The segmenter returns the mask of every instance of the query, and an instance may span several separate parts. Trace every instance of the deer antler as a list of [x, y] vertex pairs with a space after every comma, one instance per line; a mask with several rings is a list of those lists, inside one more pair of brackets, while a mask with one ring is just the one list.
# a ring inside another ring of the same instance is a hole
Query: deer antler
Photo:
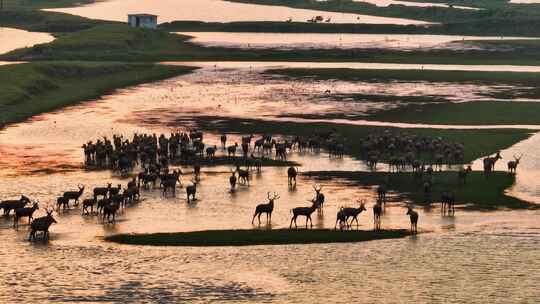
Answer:
[[274, 193], [274, 200], [276, 200], [280, 198], [280, 196], [278, 196], [278, 195], [275, 191]]

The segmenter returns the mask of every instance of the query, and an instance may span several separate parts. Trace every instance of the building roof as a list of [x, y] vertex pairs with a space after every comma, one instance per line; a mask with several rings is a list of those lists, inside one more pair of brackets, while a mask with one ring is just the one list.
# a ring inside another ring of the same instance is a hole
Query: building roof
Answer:
[[144, 17], [157, 17], [155, 18], [159, 17], [157, 15], [142, 13], [138, 13], [140, 14], [128, 14], [128, 16]]

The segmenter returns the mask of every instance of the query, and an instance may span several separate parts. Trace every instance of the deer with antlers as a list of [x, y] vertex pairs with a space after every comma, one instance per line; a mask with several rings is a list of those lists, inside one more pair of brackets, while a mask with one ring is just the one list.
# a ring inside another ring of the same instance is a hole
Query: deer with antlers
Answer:
[[11, 211], [11, 210], [15, 210], [19, 208], [22, 208], [26, 206], [26, 204], [30, 203], [30, 199], [27, 197], [23, 195], [21, 195], [20, 199], [16, 200], [6, 200], [1, 202], [0, 204], [0, 208], [4, 208], [4, 215], [9, 215]]
[[192, 182], [193, 184], [186, 187], [187, 200], [189, 204], [191, 202], [190, 197], [191, 197], [194, 202], [196, 199], [195, 194], [196, 196], [197, 188], [197, 180], [192, 180]]
[[258, 217], [259, 226], [261, 224], [260, 217], [264, 212], [267, 216], [267, 223], [271, 223], [271, 218], [274, 207], [274, 202], [281, 197], [274, 192], [274, 197], [270, 197], [270, 192], [268, 192], [267, 195], [268, 203], [264, 204], [260, 204], [256, 206], [255, 212], [252, 219], [252, 225], [256, 216], [257, 217]]
[[517, 166], [518, 166], [523, 155], [521, 155], [518, 157], [517, 158], [514, 154], [514, 160], [507, 163], [508, 171], [510, 173], [516, 173]]
[[43, 232], [43, 236], [42, 239], [45, 240], [49, 238], [49, 228], [53, 223], [57, 223], [57, 222], [52, 215], [53, 211], [53, 209], [46, 208], [46, 216], [37, 218], [32, 221], [30, 225], [31, 229], [29, 236], [29, 241], [35, 240], [36, 238], [36, 233], [39, 232]]
[[292, 209], [291, 210], [293, 216], [290, 223], [290, 228], [292, 228], [292, 224], [294, 221], [295, 227], [296, 229], [297, 227], [297, 223], [296, 221], [298, 216], [305, 216], [306, 218], [306, 229], [308, 225], [308, 220], [312, 228], [313, 226], [311, 216], [312, 213], [319, 208], [318, 200], [314, 199], [312, 200], [308, 200], [308, 202], [312, 202], [312, 206], [310, 207], [299, 207]]
[[79, 199], [82, 195], [86, 186], [79, 184], [78, 187], [79, 190], [77, 191], [67, 191], [63, 193], [63, 197], [67, 199], [68, 201], [68, 206], [70, 200], [74, 200], [75, 205], [77, 205], [79, 201]]
[[[358, 228], [359, 224], [357, 217], [364, 211], [366, 211], [365, 204], [365, 200], [364, 200], [357, 202], [359, 203], [359, 207], [358, 208], [350, 207], [343, 208], [343, 212], [345, 216], [345, 223], [350, 227], [355, 220]], [[349, 225], [348, 221], [348, 218], [352, 218], [352, 219]]]
[[321, 191], [323, 187], [321, 186], [313, 185], [315, 186], [312, 186], [315, 192], [315, 196], [314, 201], [315, 201], [317, 205], [317, 208], [321, 213], [324, 206], [325, 198], [324, 194]]
[[417, 224], [419, 216], [417, 212], [412, 209], [412, 207], [408, 207], [408, 211], [407, 211], [406, 215], [409, 215], [411, 224], [411, 231], [413, 234], [417, 234]]
[[39, 209], [39, 206], [37, 200], [33, 205], [32, 207], [24, 207], [15, 209], [14, 226], [15, 228], [16, 226], [17, 228], [19, 219], [23, 217], [28, 217], [29, 221], [30, 224], [32, 220], [34, 212]]

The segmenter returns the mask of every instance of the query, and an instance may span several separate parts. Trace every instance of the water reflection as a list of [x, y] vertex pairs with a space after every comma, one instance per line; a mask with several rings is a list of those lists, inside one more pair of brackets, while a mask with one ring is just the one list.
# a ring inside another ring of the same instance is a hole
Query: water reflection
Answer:
[[10, 28], [0, 27], [0, 55], [14, 50], [19, 48], [30, 47], [34, 45], [44, 43], [48, 43], [54, 40], [53, 36], [47, 33], [30, 32], [22, 30]]

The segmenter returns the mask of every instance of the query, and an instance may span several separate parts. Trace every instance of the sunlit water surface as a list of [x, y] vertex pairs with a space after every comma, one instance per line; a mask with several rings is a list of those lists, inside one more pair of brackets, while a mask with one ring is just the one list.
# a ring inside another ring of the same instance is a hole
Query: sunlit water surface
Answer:
[[0, 27], [0, 55], [14, 50], [20, 48], [31, 47], [37, 44], [46, 43], [53, 41], [54, 37], [48, 33], [44, 33], [30, 32], [22, 30], [10, 28]]
[[[286, 186], [286, 168], [264, 168], [261, 174], [255, 174], [250, 187], [242, 186], [232, 194], [228, 189], [229, 167], [204, 168], [195, 204], [187, 205], [184, 189], [179, 189], [176, 198], [163, 198], [158, 190], [143, 191], [141, 202], [125, 209], [120, 215], [116, 224], [104, 224], [94, 217], [82, 216], [80, 209], [54, 214], [59, 223], [53, 226], [50, 244], [34, 246], [25, 240], [28, 234], [26, 224], [14, 231], [10, 218], [0, 220], [0, 236], [5, 244], [0, 249], [0, 302], [157, 302], [162, 303], [191, 302], [314, 303], [326, 298], [328, 302], [342, 303], [360, 300], [371, 303], [533, 303], [540, 299], [537, 283], [540, 278], [540, 223], [535, 219], [540, 215], [538, 211], [467, 212], [459, 210], [454, 217], [441, 216], [438, 206], [428, 209], [419, 208], [421, 233], [418, 237], [353, 244], [340, 244], [206, 248], [159, 248], [117, 245], [103, 242], [101, 237], [116, 233], [179, 231], [253, 227], [250, 222], [255, 205], [265, 200], [267, 190], [280, 193], [273, 216], [272, 228], [288, 227], [291, 208], [308, 204], [306, 200], [311, 198], [313, 181], [302, 178], [294, 190]], [[119, 91], [103, 98], [56, 112], [37, 116], [29, 121], [11, 126], [0, 131], [0, 198], [15, 198], [22, 192], [44, 204], [53, 202], [55, 197], [81, 183], [89, 189], [108, 182], [126, 184], [126, 180], [108, 172], [85, 172], [80, 169], [82, 157], [81, 144], [87, 140], [115, 133], [130, 135], [134, 132], [165, 132], [187, 127], [174, 118], [199, 115], [248, 116], [263, 117], [282, 114], [282, 109], [309, 109], [314, 112], [341, 107], [348, 102], [323, 102], [313, 97], [329, 86], [328, 82], [287, 81], [270, 79], [246, 67], [242, 69], [202, 69], [193, 74]], [[361, 229], [371, 229], [374, 189], [351, 186], [345, 181], [335, 180], [322, 183], [327, 199], [324, 215], [314, 217], [315, 227], [334, 228], [336, 210], [343, 205], [355, 205], [355, 200], [362, 198], [368, 200], [368, 212], [360, 216]], [[303, 164], [300, 170], [366, 170], [361, 162], [347, 157], [339, 160], [331, 159], [325, 154], [293, 153], [290, 158]], [[524, 158], [515, 191], [534, 196], [530, 172], [539, 172], [538, 162]], [[402, 203], [391, 203], [383, 219], [384, 228], [408, 227], [408, 220]], [[428, 87], [420, 83], [421, 95], [447, 90], [446, 94], [472, 94], [485, 88]], [[379, 84], [336, 82], [331, 89], [343, 91], [382, 90]], [[502, 153], [531, 151], [540, 144], [537, 136]], [[407, 92], [405, 83], [385, 85], [390, 90]], [[189, 183], [191, 168], [185, 167], [183, 183]], [[216, 136], [209, 134], [208, 143], [216, 142]]]
[[[439, 49], [462, 50], [481, 49], [482, 45], [467, 43], [471, 40], [479, 41], [484, 40], [501, 40], [501, 37], [462, 36], [442, 35], [417, 35], [395, 34], [349, 34], [327, 33], [244, 33], [222, 32], [183, 32], [178, 34], [193, 36], [192, 42], [208, 47], [220, 47], [250, 49], [332, 49], [336, 48], [345, 49], [361, 48], [366, 49], [391, 49], [408, 50]], [[504, 37], [504, 39], [536, 39], [523, 37]]]
[[229, 2], [220, 0], [161, 0], [157, 1], [145, 0], [113, 0], [109, 1], [99, 1], [93, 4], [70, 8], [51, 9], [50, 11], [64, 12], [89, 18], [118, 21], [126, 21], [128, 13], [149, 13], [158, 15], [158, 23], [179, 20], [194, 20], [212, 22], [257, 21], [285, 21], [290, 18], [296, 22], [305, 22], [315, 16], [321, 15], [326, 19], [330, 18], [332, 23], [360, 23], [383, 24], [427, 24], [427, 22], [407, 19], [382, 17], [301, 9], [296, 9], [280, 6], [259, 5]]

